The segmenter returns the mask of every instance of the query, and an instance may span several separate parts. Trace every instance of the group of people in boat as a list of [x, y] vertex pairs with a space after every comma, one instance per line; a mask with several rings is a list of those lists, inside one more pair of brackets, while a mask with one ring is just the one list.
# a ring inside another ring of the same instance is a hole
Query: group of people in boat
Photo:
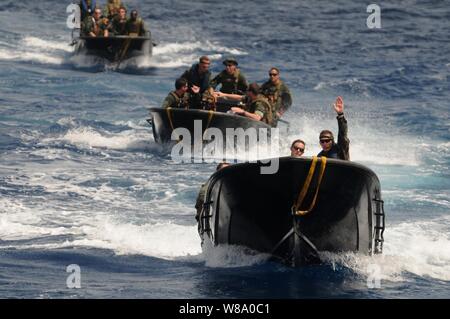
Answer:
[[166, 108], [205, 109], [214, 109], [218, 99], [230, 101], [235, 105], [228, 111], [251, 118], [255, 120], [262, 121], [271, 126], [276, 127], [279, 119], [289, 108], [292, 104], [292, 97], [288, 87], [280, 78], [280, 70], [273, 66], [269, 71], [269, 78], [264, 84], [260, 86], [256, 83], [248, 84], [246, 77], [238, 67], [238, 61], [231, 57], [224, 60], [223, 63], [226, 68], [213, 78], [210, 69], [211, 61], [208, 56], [202, 56], [197, 63], [183, 73], [175, 82], [175, 90], [169, 93], [163, 103], [162, 107]]
[[99, 37], [122, 36], [146, 36], [148, 32], [142, 19], [140, 18], [137, 10], [132, 10], [128, 18], [127, 11], [121, 0], [108, 0], [103, 10], [97, 5], [96, 0], [81, 0], [79, 5], [81, 10], [81, 35], [88, 37]]
[[[348, 130], [347, 121], [344, 116], [344, 103], [343, 98], [339, 96], [333, 105], [337, 115], [338, 129], [338, 138], [336, 142], [332, 131], [328, 130], [322, 130], [319, 135], [319, 142], [322, 149], [320, 153], [316, 156], [346, 160], [350, 160], [349, 147], [350, 142], [347, 135]], [[293, 141], [290, 148], [292, 157], [299, 157], [303, 156], [306, 148], [306, 144], [301, 138]]]

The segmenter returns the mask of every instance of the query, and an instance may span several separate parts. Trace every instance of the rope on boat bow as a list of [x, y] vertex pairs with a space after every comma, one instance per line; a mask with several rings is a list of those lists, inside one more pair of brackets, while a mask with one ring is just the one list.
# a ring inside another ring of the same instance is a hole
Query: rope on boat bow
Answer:
[[322, 180], [325, 170], [327, 161], [327, 157], [321, 157], [321, 164], [318, 179], [316, 190], [312, 202], [307, 210], [300, 210], [310, 187], [311, 182], [315, 172], [317, 166], [318, 158], [314, 156], [310, 167], [308, 175], [296, 201], [292, 207], [292, 212], [294, 216], [304, 216], [311, 212], [315, 206], [319, 191]]

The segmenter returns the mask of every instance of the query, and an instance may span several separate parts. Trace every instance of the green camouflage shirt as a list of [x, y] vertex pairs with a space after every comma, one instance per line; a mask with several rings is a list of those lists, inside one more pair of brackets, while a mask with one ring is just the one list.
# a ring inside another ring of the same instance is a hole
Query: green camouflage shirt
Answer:
[[86, 36], [90, 36], [91, 31], [92, 32], [97, 36], [103, 36], [103, 32], [108, 28], [108, 24], [104, 23], [104, 19], [99, 19], [97, 22], [92, 16], [88, 16], [84, 21], [83, 26], [83, 35]]
[[190, 94], [186, 93], [181, 98], [174, 92], [176, 91], [171, 91], [168, 95], [163, 102], [162, 107], [165, 108], [170, 108], [168, 107], [175, 108], [189, 108], [189, 104], [188, 103], [189, 99], [189, 95]]
[[262, 85], [260, 91], [269, 101], [272, 105], [274, 109], [274, 113], [279, 112], [283, 113], [288, 110], [292, 103], [292, 97], [290, 92], [288, 88], [281, 79], [280, 81], [276, 86], [269, 80]]
[[269, 102], [264, 96], [260, 94], [257, 97], [254, 101], [249, 101], [246, 106], [246, 111], [256, 114], [262, 117], [261, 121], [265, 123], [274, 127], [276, 126], [276, 122], [273, 121], [273, 113], [271, 104]]
[[247, 81], [245, 77], [238, 68], [235, 73], [230, 75], [225, 69], [215, 77], [211, 82], [211, 86], [215, 89], [218, 85], [222, 85], [220, 91], [224, 93], [233, 94], [245, 94], [248, 87]]

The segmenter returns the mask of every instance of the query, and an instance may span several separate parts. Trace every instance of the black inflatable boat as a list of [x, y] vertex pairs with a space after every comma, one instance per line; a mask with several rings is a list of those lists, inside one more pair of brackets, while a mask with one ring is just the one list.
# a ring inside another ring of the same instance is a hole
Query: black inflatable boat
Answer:
[[[188, 130], [191, 135], [191, 144], [193, 145], [196, 137], [202, 139], [206, 130], [210, 128], [218, 128], [225, 137], [227, 128], [233, 129], [240, 128], [246, 130], [249, 128], [255, 128], [257, 133], [266, 132], [266, 137], [269, 136], [271, 127], [263, 122], [254, 120], [243, 116], [221, 112], [196, 109], [166, 108], [150, 108], [151, 119], [147, 121], [152, 125], [154, 138], [156, 142], [161, 144], [168, 143], [172, 141], [171, 137], [174, 130], [178, 128], [184, 128]], [[195, 121], [201, 125], [201, 131], [197, 135], [195, 131]], [[259, 129], [267, 129], [261, 131]]]
[[279, 160], [279, 168], [276, 174], [261, 174], [262, 163], [249, 163], [233, 165], [216, 172], [209, 180], [199, 223], [199, 230], [203, 241], [210, 240], [213, 245], [241, 245], [272, 256], [294, 266], [320, 262], [322, 252], [357, 252], [369, 254], [382, 252], [384, 225], [384, 211], [379, 181], [374, 172], [362, 165], [347, 161], [322, 158], [297, 158], [287, 157], [273, 160]]
[[133, 57], [144, 56], [152, 56], [153, 46], [151, 36], [142, 36], [138, 37], [126, 36], [96, 37], [88, 37], [82, 36], [74, 41], [75, 45], [75, 54], [79, 54], [95, 56], [106, 59], [111, 62], [120, 62]]

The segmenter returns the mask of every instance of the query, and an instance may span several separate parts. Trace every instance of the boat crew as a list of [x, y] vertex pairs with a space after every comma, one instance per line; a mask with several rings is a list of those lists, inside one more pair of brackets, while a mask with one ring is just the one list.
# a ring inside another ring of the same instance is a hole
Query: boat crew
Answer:
[[343, 98], [339, 96], [336, 100], [333, 106], [337, 114], [338, 127], [339, 129], [338, 135], [338, 139], [337, 144], [334, 140], [334, 137], [332, 132], [328, 130], [322, 130], [319, 136], [320, 144], [322, 150], [317, 156], [324, 156], [329, 158], [333, 158], [345, 160], [350, 160], [349, 149], [349, 144], [350, 142], [347, 136], [348, 129], [347, 122], [344, 116], [344, 105]]
[[188, 109], [189, 107], [189, 93], [187, 93], [188, 89], [188, 85], [187, 80], [183, 78], [180, 78], [176, 80], [175, 85], [175, 91], [170, 92], [166, 98], [165, 99], [162, 105], [163, 108], [183, 108]]
[[145, 36], [147, 32], [143, 21], [138, 15], [138, 14], [137, 10], [132, 10], [130, 14], [130, 18], [128, 20], [126, 24], [126, 31], [128, 35], [133, 36]]
[[297, 139], [292, 142], [290, 150], [291, 150], [291, 157], [300, 157], [304, 155], [306, 143], [302, 140], [301, 139]]
[[93, 16], [87, 16], [84, 22], [84, 26], [83, 33], [84, 36], [99, 37], [107, 37], [109, 36], [109, 32], [108, 27], [109, 23], [106, 19], [102, 19], [102, 14], [101, 9], [97, 8], [94, 11], [94, 12]]
[[209, 71], [209, 67], [211, 63], [210, 59], [206, 56], [201, 56], [198, 63], [192, 65], [192, 67], [184, 72], [181, 77], [186, 79], [188, 82], [190, 97], [190, 104], [192, 108], [201, 108], [201, 103], [203, 94], [210, 88], [210, 84], [211, 72]]
[[123, 35], [127, 35], [126, 25], [127, 21], [127, 17], [126, 15], [127, 13], [126, 8], [122, 7], [119, 10], [119, 11], [117, 16], [113, 18], [111, 25], [112, 32], [114, 36]]
[[238, 61], [234, 58], [229, 58], [223, 61], [223, 63], [226, 68], [211, 81], [211, 85], [215, 90], [218, 85], [221, 85], [220, 92], [232, 94], [239, 94], [244, 95], [247, 90], [248, 86], [247, 80], [241, 71], [238, 67]]
[[264, 83], [261, 87], [261, 92], [269, 101], [272, 104], [274, 113], [275, 114], [274, 121], [277, 121], [288, 109], [292, 104], [292, 97], [288, 87], [280, 78], [280, 71], [277, 67], [272, 67], [269, 71], [269, 80]]
[[236, 114], [242, 115], [249, 118], [253, 119], [257, 121], [262, 121], [265, 123], [274, 127], [276, 126], [276, 122], [273, 121], [273, 112], [271, 103], [260, 93], [260, 89], [257, 83], [251, 83], [247, 91], [247, 95], [246, 104], [244, 108], [238, 107], [232, 107], [231, 111]]

